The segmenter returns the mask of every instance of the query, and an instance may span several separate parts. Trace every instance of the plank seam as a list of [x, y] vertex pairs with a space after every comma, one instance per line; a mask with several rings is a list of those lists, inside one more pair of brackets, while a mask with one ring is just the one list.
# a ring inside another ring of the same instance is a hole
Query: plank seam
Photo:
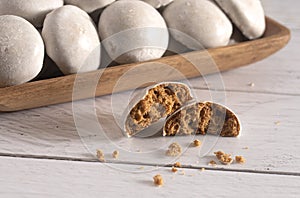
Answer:
[[[50, 156], [36, 155], [30, 155], [14, 154], [0, 153], [0, 157], [14, 158], [38, 160], [42, 160], [63, 161], [77, 162], [96, 163], [102, 163], [95, 159], [86, 159], [67, 157]], [[296, 172], [271, 171], [256, 170], [246, 169], [228, 169], [216, 167], [214, 167], [202, 166], [207, 170], [211, 171], [230, 172], [245, 173], [262, 174], [275, 175], [294, 176], [299, 177], [300, 173]], [[164, 167], [168, 167], [172, 168], [173, 164], [157, 164], [151, 163], [129, 162], [123, 162], [112, 160], [108, 160], [104, 163], [108, 164], [125, 165], [146, 166]], [[197, 167], [190, 165], [182, 165], [182, 168], [189, 169], [198, 169], [199, 171], [199, 167]]]
[[268, 92], [262, 91], [252, 91], [240, 90], [228, 89], [224, 90], [218, 89], [212, 89], [197, 87], [192, 88], [194, 89], [206, 91], [211, 91], [209, 90], [220, 92], [226, 92], [243, 93], [260, 94], [272, 95], [285, 96], [300, 96], [300, 92], [299, 94], [295, 93], [296, 94], [290, 93], [284, 93], [274, 92], [266, 91]]

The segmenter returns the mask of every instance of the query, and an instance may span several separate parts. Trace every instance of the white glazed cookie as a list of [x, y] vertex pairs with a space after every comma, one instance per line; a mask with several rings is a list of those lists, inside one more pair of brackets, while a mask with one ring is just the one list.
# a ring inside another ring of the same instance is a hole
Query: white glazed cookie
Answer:
[[44, 51], [44, 46], [43, 41], [38, 31], [34, 27], [34, 26], [24, 19], [20, 17], [11, 15], [2, 15], [0, 18], [0, 87], [5, 87], [9, 86], [18, 85], [29, 81], [36, 77], [41, 70], [43, 65]]
[[233, 29], [232, 25], [230, 21], [218, 6], [211, 1], [205, 0], [177, 0], [167, 6], [163, 13], [165, 19], [169, 28], [176, 30], [172, 31], [171, 29], [171, 35], [178, 41], [186, 46], [191, 49], [198, 50], [202, 48], [211, 48], [215, 47], [224, 46], [228, 44]]
[[69, 74], [96, 70], [100, 64], [100, 57], [101, 53], [100, 46], [100, 42], [97, 30], [92, 20], [86, 12], [75, 6], [67, 5], [53, 11], [47, 15], [42, 32], [42, 35], [44, 39], [47, 53], [51, 59], [55, 62], [64, 74]]
[[265, 21], [264, 11], [262, 6], [260, 0], [215, 0], [224, 11], [226, 12], [233, 22], [248, 39], [255, 39], [261, 37], [265, 31], [266, 26]]
[[144, 2], [140, 1], [120, 0], [122, 1], [117, 1], [106, 8], [103, 12], [100, 17], [98, 28], [102, 43], [109, 56], [117, 62], [123, 64], [150, 60], [159, 58], [163, 55], [167, 48], [169, 39], [169, 35], [165, 21], [158, 11], [150, 5]]
[[0, 0], [0, 15], [14, 15], [19, 16], [24, 18], [30, 22], [35, 26], [38, 27], [42, 27], [44, 19], [48, 13], [57, 8], [63, 6], [64, 1], [62, 0]]
[[68, 4], [77, 6], [82, 9], [89, 13], [90, 13], [96, 10], [107, 6], [115, 1], [116, 0], [65, 0], [65, 3]]

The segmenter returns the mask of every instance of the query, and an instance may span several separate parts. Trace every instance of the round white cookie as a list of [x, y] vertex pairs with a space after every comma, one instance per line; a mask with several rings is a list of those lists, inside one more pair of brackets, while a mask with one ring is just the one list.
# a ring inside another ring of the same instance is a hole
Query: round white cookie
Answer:
[[59, 7], [63, 6], [64, 1], [62, 0], [0, 0], [0, 15], [14, 15], [19, 16], [24, 18], [33, 24], [33, 25], [37, 27], [41, 27], [45, 18], [46, 15], [53, 10]]
[[0, 83], [0, 87], [4, 87], [22, 84], [31, 80], [37, 76], [41, 70], [43, 65], [44, 51], [44, 44], [42, 39], [38, 31], [34, 27], [34, 26], [24, 19], [20, 17], [11, 15], [2, 15], [0, 18]]
[[215, 0], [219, 5], [227, 14], [231, 19], [233, 22], [248, 39], [255, 39], [261, 37], [265, 31], [266, 26], [265, 21], [265, 17], [263, 8], [261, 3], [260, 0]]
[[105, 7], [110, 4], [114, 2], [116, 0], [65, 0], [65, 3], [68, 4], [77, 6], [82, 9], [89, 13], [90, 13], [98, 9]]
[[167, 6], [163, 13], [163, 15], [174, 39], [178, 41], [189, 48], [195, 50], [199, 50], [205, 48], [211, 48], [216, 47], [223, 46], [227, 45], [230, 39], [233, 29], [232, 25], [230, 21], [226, 16], [218, 7], [218, 6], [211, 1], [205, 0], [177, 0]]
[[165, 21], [157, 10], [147, 3], [140, 1], [121, 0], [123, 1], [117, 1], [106, 8], [101, 15], [98, 28], [102, 43], [108, 54], [112, 59], [121, 64], [145, 61], [160, 58], [165, 52], [168, 46], [169, 36], [168, 30]]
[[75, 6], [67, 5], [53, 11], [47, 15], [42, 32], [42, 35], [45, 42], [47, 54], [57, 65], [64, 74], [69, 74], [96, 70], [100, 65], [100, 57], [101, 53], [100, 48], [100, 42], [97, 30], [92, 20], [86, 12]]

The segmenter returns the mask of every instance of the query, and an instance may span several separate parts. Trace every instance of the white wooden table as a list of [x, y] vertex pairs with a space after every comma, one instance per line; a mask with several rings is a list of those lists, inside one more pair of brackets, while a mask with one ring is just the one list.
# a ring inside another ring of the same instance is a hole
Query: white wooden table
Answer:
[[[187, 147], [194, 137], [186, 137], [166, 138], [161, 137], [128, 139], [120, 135], [117, 128], [112, 128], [106, 133], [106, 137], [100, 134], [80, 133], [82, 140], [76, 129], [73, 116], [71, 103], [12, 113], [0, 113], [0, 197], [106, 197], [230, 197], [300, 197], [300, 191], [300, 56], [299, 51], [300, 37], [300, 4], [298, 0], [263, 0], [266, 14], [289, 27], [292, 32], [292, 40], [285, 49], [265, 60], [247, 67], [221, 73], [226, 91], [226, 104], [237, 112], [242, 121], [243, 127], [242, 137], [236, 138], [217, 138], [196, 136], [203, 141], [209, 153], [203, 157], [198, 157], [206, 152], [197, 148]], [[229, 166], [219, 165], [213, 167], [207, 164], [213, 158], [213, 152], [220, 149], [235, 155], [243, 155], [247, 161], [244, 165], [233, 164]], [[164, 155], [166, 147], [173, 141], [179, 142], [186, 150], [179, 159], [170, 158]], [[195, 79], [198, 94], [208, 98], [210, 93], [206, 86]], [[153, 185], [152, 177], [158, 173], [162, 175], [165, 181], [165, 186], [158, 188]], [[106, 156], [106, 163], [99, 163], [94, 156], [97, 148], [103, 149]], [[175, 174], [170, 171], [171, 164], [178, 160], [184, 166]], [[120, 159], [112, 159], [111, 154], [115, 149], [120, 151]], [[110, 122], [111, 118], [103, 116], [99, 119], [103, 122]], [[96, 100], [101, 104], [108, 99], [103, 97]], [[90, 118], [81, 118], [88, 124]], [[85, 101], [80, 101], [79, 106], [84, 105]], [[252, 88], [248, 83], [255, 83]], [[203, 166], [206, 171], [199, 171]], [[100, 110], [105, 113], [105, 108]]]

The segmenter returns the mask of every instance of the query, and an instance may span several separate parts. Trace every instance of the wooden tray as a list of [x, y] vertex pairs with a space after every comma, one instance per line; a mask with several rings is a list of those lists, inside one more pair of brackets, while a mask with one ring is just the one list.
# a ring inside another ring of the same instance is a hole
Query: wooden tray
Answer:
[[[0, 88], [0, 112], [10, 112], [68, 102], [75, 100], [83, 99], [102, 95], [111, 94], [118, 79], [127, 71], [133, 68], [140, 63], [134, 63], [106, 68], [104, 71], [99, 70], [79, 75], [82, 89], [90, 83], [90, 79], [97, 79], [102, 71], [103, 73], [97, 85], [95, 93], [92, 94], [85, 92], [72, 99], [74, 82], [77, 75], [71, 75], [26, 83], [21, 85], [4, 88]], [[269, 56], [284, 47], [288, 42], [290, 38], [290, 32], [286, 27], [267, 17], [266, 18], [267, 28], [263, 37], [256, 40], [243, 42], [238, 44], [222, 47], [210, 49], [206, 51], [195, 51], [180, 55], [167, 56], [160, 59], [146, 62], [148, 64], [158, 65], [157, 63], [165, 64], [173, 67], [182, 73], [186, 78], [191, 78], [216, 72], [216, 69], [209, 69], [211, 68], [202, 69], [200, 74], [188, 60], [192, 60], [198, 64], [206, 65], [207, 59], [207, 51], [215, 62], [219, 70], [222, 71], [233, 69], [253, 63], [263, 59]], [[120, 91], [129, 90], [135, 87], [134, 83], [128, 82], [118, 89], [113, 91]], [[178, 80], [177, 76], [168, 75], [162, 80]], [[147, 71], [140, 71], [142, 72], [147, 73]]]

